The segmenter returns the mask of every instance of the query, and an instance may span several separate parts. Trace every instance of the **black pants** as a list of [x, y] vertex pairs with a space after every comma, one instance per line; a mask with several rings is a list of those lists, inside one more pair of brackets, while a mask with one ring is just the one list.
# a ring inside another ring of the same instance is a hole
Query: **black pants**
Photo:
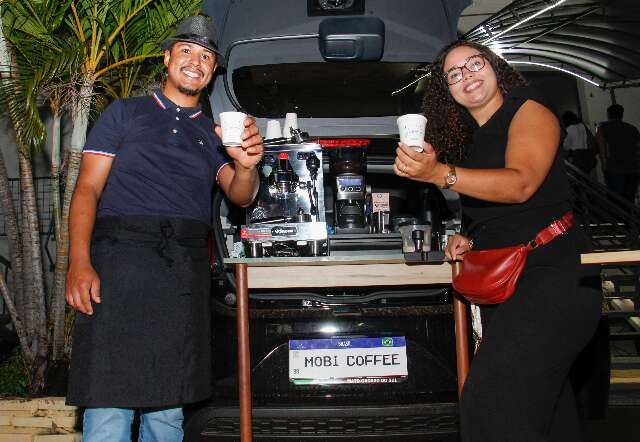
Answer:
[[595, 165], [595, 157], [593, 153], [590, 149], [583, 149], [579, 150], [574, 150], [569, 152], [568, 155], [570, 162], [578, 168], [584, 173], [588, 175]]
[[614, 173], [609, 171], [605, 173], [605, 178], [607, 185], [610, 189], [626, 199], [633, 204], [634, 203], [640, 177], [640, 174], [636, 173]]
[[578, 232], [574, 228], [545, 246], [530, 253], [515, 294], [502, 305], [482, 307], [483, 341], [474, 358], [461, 398], [461, 432], [463, 441], [486, 442], [581, 441], [582, 436], [573, 393], [568, 377], [572, 363], [593, 334], [600, 316], [601, 296], [578, 262], [577, 246]]

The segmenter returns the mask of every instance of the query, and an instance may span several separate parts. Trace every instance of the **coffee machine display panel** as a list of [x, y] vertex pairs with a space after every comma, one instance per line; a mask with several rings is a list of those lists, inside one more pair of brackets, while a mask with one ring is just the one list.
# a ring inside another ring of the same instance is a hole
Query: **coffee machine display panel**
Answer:
[[361, 193], [365, 191], [364, 180], [363, 176], [340, 176], [336, 178], [338, 190], [338, 194], [355, 193]]

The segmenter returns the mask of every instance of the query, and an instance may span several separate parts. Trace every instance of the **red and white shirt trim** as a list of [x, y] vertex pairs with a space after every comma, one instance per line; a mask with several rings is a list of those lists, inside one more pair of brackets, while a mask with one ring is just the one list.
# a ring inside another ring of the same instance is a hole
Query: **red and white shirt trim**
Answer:
[[104, 151], [93, 149], [84, 149], [82, 153], [85, 154], [91, 154], [95, 155], [108, 157], [112, 158], [116, 156], [116, 154], [111, 152]]
[[167, 108], [158, 95], [154, 92], [153, 95], [154, 100], [155, 100], [159, 107], [160, 107], [164, 110], [168, 109]]
[[222, 170], [227, 166], [231, 164], [231, 162], [226, 162], [228, 163], [225, 163], [219, 168], [215, 178], [215, 182], [219, 184], [219, 177]]

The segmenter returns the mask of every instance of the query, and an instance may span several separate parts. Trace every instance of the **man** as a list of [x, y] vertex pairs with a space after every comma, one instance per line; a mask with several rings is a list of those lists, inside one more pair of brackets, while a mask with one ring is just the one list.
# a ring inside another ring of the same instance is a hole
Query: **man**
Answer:
[[640, 136], [636, 127], [622, 120], [624, 111], [624, 107], [616, 103], [607, 108], [608, 121], [599, 126], [596, 136], [603, 170], [607, 186], [633, 204], [638, 185], [639, 170], [638, 159], [638, 144]]
[[205, 399], [211, 394], [210, 317], [209, 293], [210, 283], [207, 242], [211, 219], [211, 195], [215, 182], [232, 202], [243, 207], [251, 203], [258, 189], [257, 165], [263, 153], [262, 139], [252, 117], [245, 119], [242, 147], [222, 148], [219, 127], [214, 133], [213, 122], [203, 114], [198, 104], [200, 94], [211, 80], [215, 70], [223, 61], [217, 46], [214, 27], [210, 17], [194, 16], [186, 19], [179, 25], [176, 35], [163, 43], [167, 79], [162, 91], [149, 96], [116, 101], [105, 110], [88, 136], [70, 212], [70, 261], [66, 290], [66, 301], [77, 311], [67, 403], [86, 407], [83, 429], [85, 442], [131, 440], [131, 425], [136, 408], [140, 413], [140, 441], [182, 441], [182, 405]]
[[562, 141], [562, 145], [570, 162], [572, 163], [585, 174], [589, 175], [595, 164], [595, 146], [592, 145], [593, 136], [587, 127], [578, 117], [573, 111], [567, 111], [563, 113], [561, 120], [566, 131], [566, 135]]

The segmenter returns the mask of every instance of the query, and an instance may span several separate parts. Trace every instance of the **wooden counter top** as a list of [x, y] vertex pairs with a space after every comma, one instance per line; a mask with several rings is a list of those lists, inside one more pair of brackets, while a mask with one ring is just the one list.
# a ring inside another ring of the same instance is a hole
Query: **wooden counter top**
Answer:
[[[451, 280], [451, 268], [448, 263], [436, 264], [406, 264], [402, 254], [392, 255], [302, 257], [239, 258], [235, 259], [225, 259], [225, 264], [248, 264], [249, 288], [262, 288], [271, 289], [280, 288], [386, 286], [438, 284], [449, 284]], [[581, 255], [581, 263], [586, 264], [640, 264], [640, 250], [589, 253]]]
[[432, 264], [406, 264], [402, 254], [394, 255], [311, 257], [226, 259], [224, 264], [248, 264], [248, 288], [267, 288], [338, 287], [420, 285], [431, 284], [449, 284], [451, 280], [451, 268], [448, 263]]
[[628, 251], [602, 252], [598, 252], [583, 254], [581, 256], [581, 260], [582, 264], [632, 264], [636, 263], [640, 264], [640, 250], [630, 250]]

